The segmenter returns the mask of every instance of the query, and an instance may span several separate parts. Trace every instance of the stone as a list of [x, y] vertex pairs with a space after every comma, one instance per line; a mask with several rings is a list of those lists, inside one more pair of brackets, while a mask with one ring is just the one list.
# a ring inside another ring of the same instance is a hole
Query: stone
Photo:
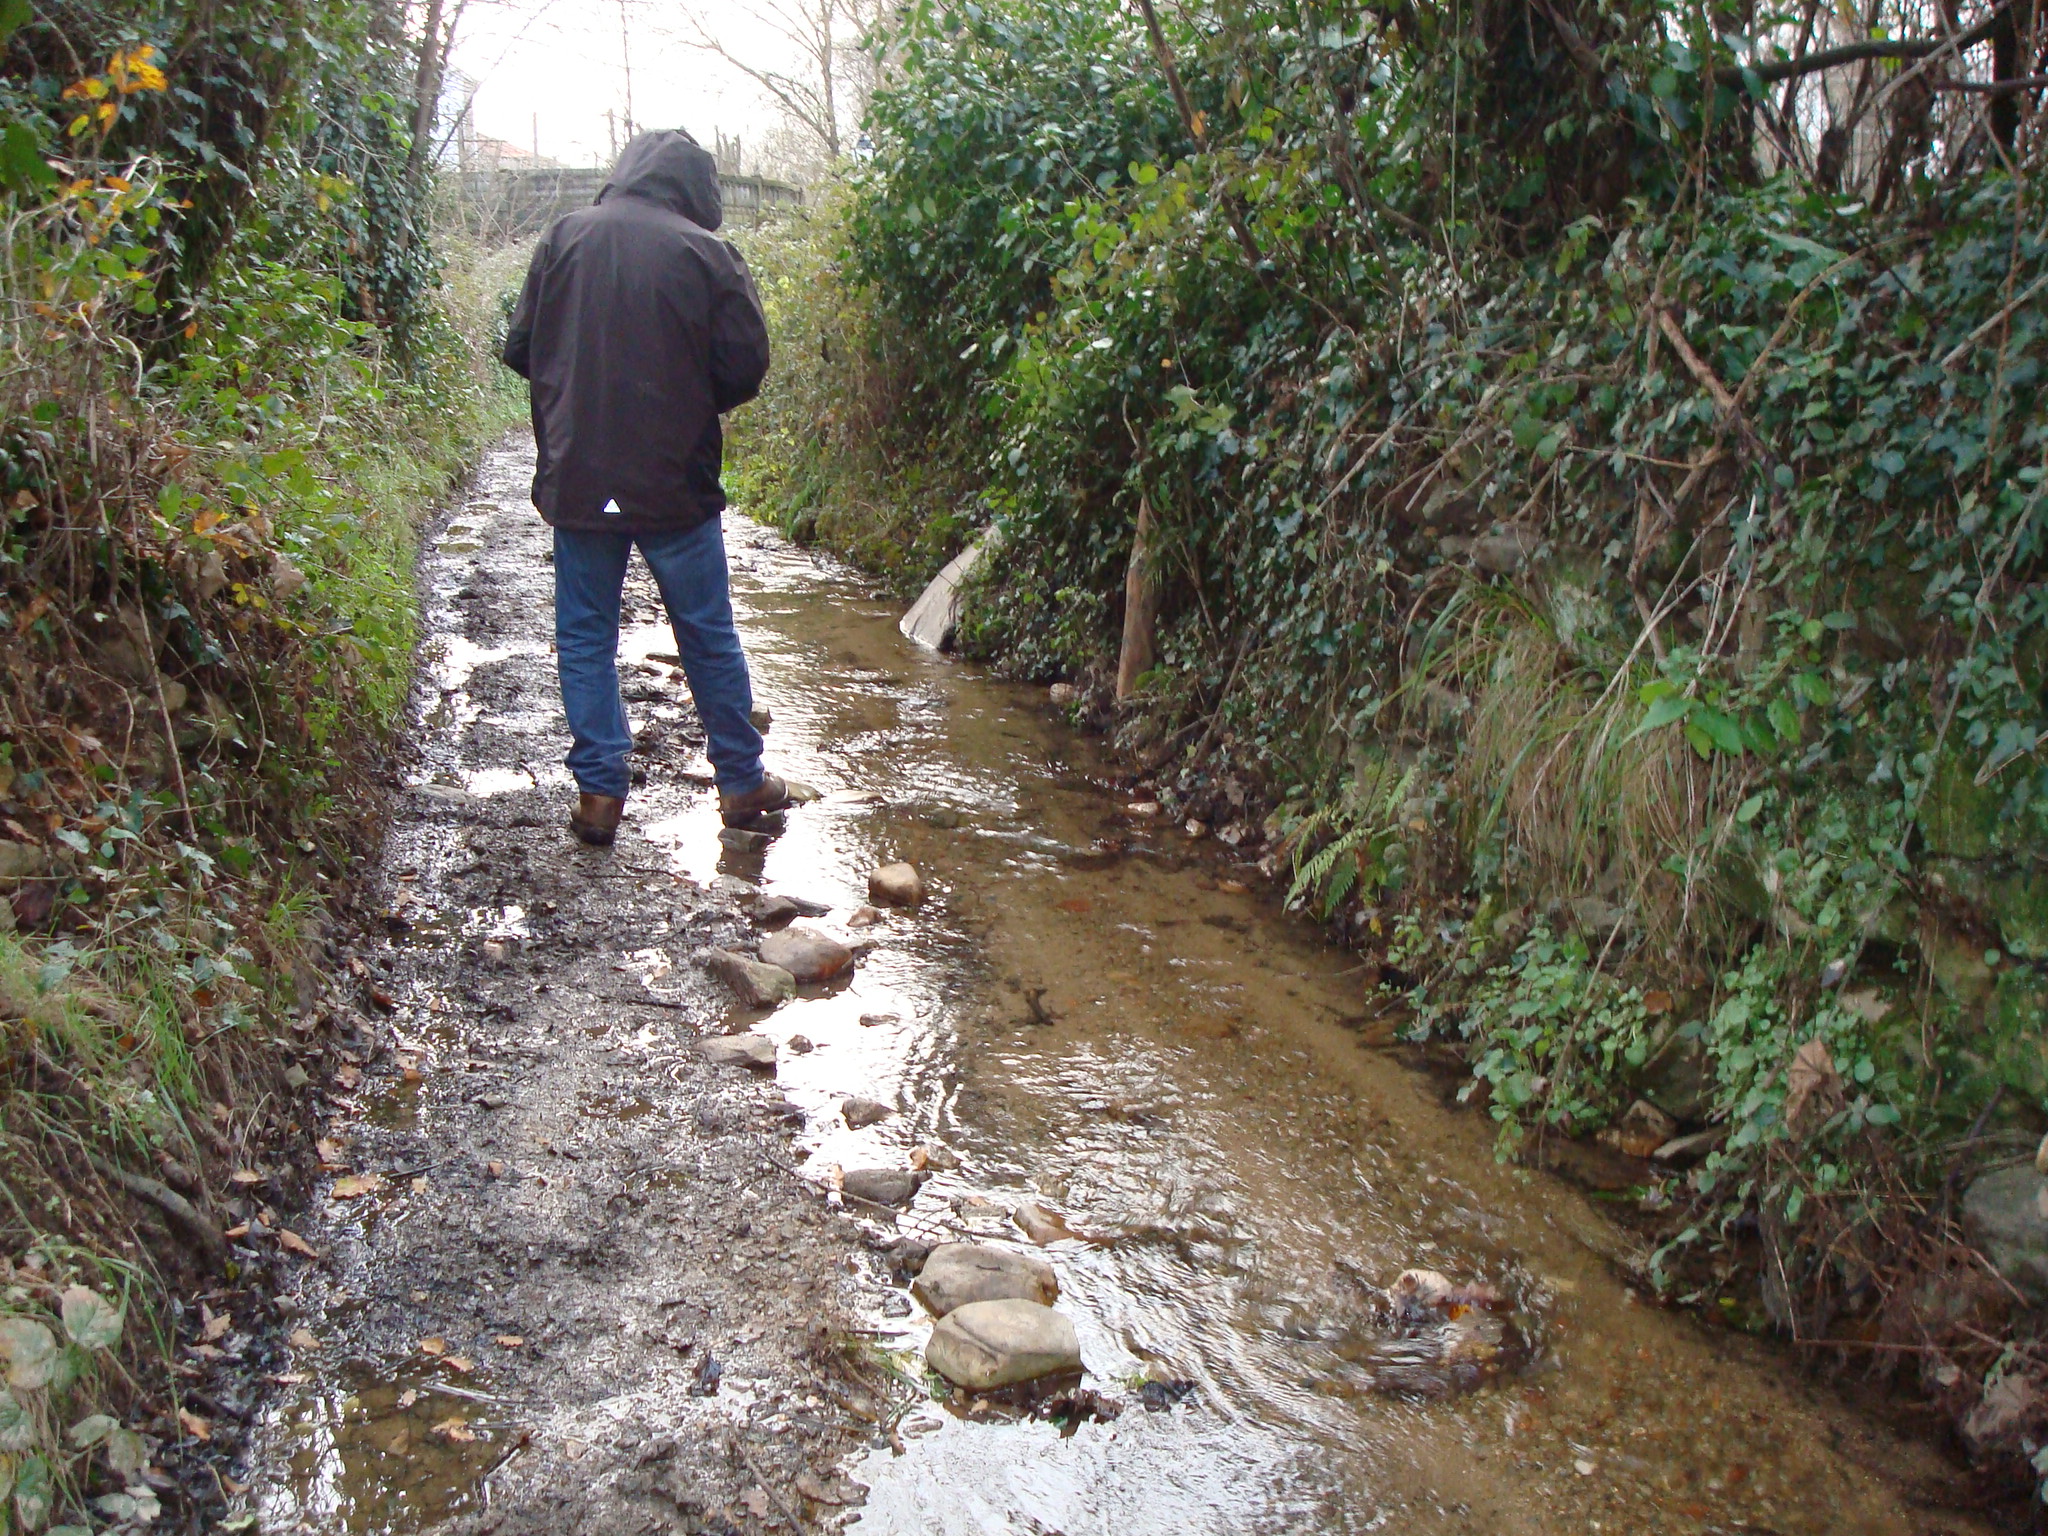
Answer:
[[737, 999], [748, 1008], [761, 1009], [772, 1008], [795, 997], [795, 977], [786, 969], [721, 949], [710, 949], [703, 956], [703, 965], [731, 989]]
[[886, 916], [875, 907], [864, 905], [855, 910], [846, 920], [846, 927], [851, 928], [864, 928], [883, 922]]
[[910, 1203], [923, 1181], [921, 1176], [909, 1170], [883, 1169], [847, 1170], [842, 1177], [841, 1189], [849, 1196], [885, 1207], [903, 1207]]
[[997, 547], [997, 538], [992, 530], [950, 561], [926, 588], [899, 623], [900, 632], [918, 644], [940, 651], [951, 649], [955, 641], [961, 606], [961, 590], [987, 553]]
[[715, 1066], [738, 1066], [756, 1069], [772, 1069], [776, 1061], [775, 1043], [766, 1036], [751, 1032], [726, 1036], [712, 1037], [699, 1042], [698, 1049], [703, 1058]]
[[[919, 1170], [954, 1171], [962, 1166], [958, 1155], [948, 1148], [939, 1143], [925, 1143], [913, 1149], [910, 1156], [911, 1168]], [[2048, 1137], [2044, 1137], [2043, 1147], [2048, 1150]]]
[[786, 1042], [786, 1048], [794, 1054], [808, 1054], [816, 1048], [812, 1041], [807, 1037], [801, 1034], [793, 1034]]
[[2036, 1305], [2048, 1304], [2048, 1180], [2030, 1165], [2024, 1164], [1987, 1173], [1974, 1180], [1963, 1197], [1962, 1215], [1966, 1235], [2004, 1277]]
[[1054, 1270], [1042, 1260], [991, 1245], [967, 1243], [949, 1243], [934, 1247], [910, 1291], [939, 1319], [965, 1305], [994, 1300], [1019, 1300], [1050, 1307], [1058, 1298], [1059, 1286]]
[[1522, 529], [1510, 528], [1471, 539], [1469, 550], [1470, 557], [1475, 565], [1489, 573], [1503, 575], [1512, 573], [1530, 558], [1540, 543], [1535, 534]]
[[1643, 1099], [1637, 1099], [1620, 1119], [1600, 1131], [1596, 1139], [1602, 1144], [1631, 1157], [1648, 1158], [1677, 1135], [1678, 1125], [1671, 1116]]
[[895, 1112], [893, 1108], [877, 1100], [856, 1096], [845, 1099], [840, 1106], [845, 1123], [851, 1128], [860, 1129], [873, 1125], [892, 1116]]
[[1026, 1201], [1015, 1207], [1010, 1213], [1013, 1221], [1035, 1244], [1046, 1245], [1059, 1241], [1077, 1239], [1085, 1240], [1083, 1234], [1074, 1230], [1060, 1213], [1035, 1201]]
[[19, 879], [32, 877], [42, 873], [48, 868], [49, 858], [44, 849], [38, 844], [10, 841], [0, 841], [0, 879]]
[[864, 1013], [859, 1016], [859, 1024], [863, 1027], [879, 1027], [898, 1024], [901, 1016], [891, 1013]]
[[1067, 707], [1077, 702], [1079, 698], [1079, 691], [1074, 685], [1066, 683], [1055, 683], [1048, 689], [1048, 701], [1056, 707]]
[[829, 980], [847, 971], [853, 963], [852, 950], [826, 935], [805, 927], [793, 925], [785, 930], [764, 936], [759, 947], [760, 959], [767, 964], [777, 966], [790, 973], [798, 984], [805, 984]]
[[951, 1383], [971, 1391], [985, 1391], [1082, 1369], [1078, 1336], [1070, 1319], [1048, 1307], [1024, 1299], [977, 1301], [958, 1308], [940, 1321], [926, 1347], [926, 1363]]
[[723, 847], [737, 853], [755, 853], [765, 850], [773, 840], [771, 833], [745, 828], [722, 827], [718, 834], [718, 840]]
[[753, 905], [750, 915], [757, 926], [769, 928], [785, 925], [800, 914], [800, 909], [792, 899], [783, 895], [767, 895]]
[[925, 896], [924, 882], [915, 867], [904, 861], [878, 867], [868, 876], [868, 891], [870, 900], [880, 907], [915, 907], [921, 904]]

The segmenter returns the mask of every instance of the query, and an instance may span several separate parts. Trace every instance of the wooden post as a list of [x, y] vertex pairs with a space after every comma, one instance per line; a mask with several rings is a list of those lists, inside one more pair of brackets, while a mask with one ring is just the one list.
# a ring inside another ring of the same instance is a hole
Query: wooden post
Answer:
[[1155, 635], [1159, 604], [1158, 582], [1151, 547], [1155, 539], [1154, 518], [1148, 497], [1141, 493], [1138, 518], [1125, 581], [1125, 612], [1115, 694], [1119, 702], [1133, 696], [1139, 676], [1152, 668], [1155, 658]]

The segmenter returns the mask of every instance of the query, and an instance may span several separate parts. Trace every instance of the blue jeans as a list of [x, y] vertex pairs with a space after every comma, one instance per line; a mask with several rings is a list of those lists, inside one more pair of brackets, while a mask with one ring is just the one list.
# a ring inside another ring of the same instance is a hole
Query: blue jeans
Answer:
[[721, 793], [747, 793], [763, 781], [762, 737], [750, 719], [752, 695], [746, 662], [733, 620], [721, 519], [714, 516], [693, 530], [642, 535], [555, 529], [556, 634], [561, 691], [573, 742], [566, 761], [582, 792], [625, 798], [629, 790], [632, 741], [619, 688], [617, 661], [623, 583], [633, 546], [638, 545], [658, 584], [693, 700], [706, 733], [708, 752]]

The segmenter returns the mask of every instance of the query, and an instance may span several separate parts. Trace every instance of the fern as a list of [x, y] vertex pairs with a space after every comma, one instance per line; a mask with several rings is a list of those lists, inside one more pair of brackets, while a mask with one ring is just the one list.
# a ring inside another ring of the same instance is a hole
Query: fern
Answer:
[[[1317, 898], [1320, 918], [1327, 921], [1344, 901], [1363, 884], [1367, 890], [1376, 890], [1386, 877], [1382, 854], [1400, 830], [1400, 810], [1412, 792], [1418, 772], [1414, 766], [1397, 776], [1392, 764], [1378, 759], [1344, 799], [1313, 811], [1294, 832], [1295, 874], [1288, 896], [1289, 906], [1301, 904], [1312, 892]], [[1336, 835], [1305, 858], [1301, 855], [1325, 832], [1342, 826]]]

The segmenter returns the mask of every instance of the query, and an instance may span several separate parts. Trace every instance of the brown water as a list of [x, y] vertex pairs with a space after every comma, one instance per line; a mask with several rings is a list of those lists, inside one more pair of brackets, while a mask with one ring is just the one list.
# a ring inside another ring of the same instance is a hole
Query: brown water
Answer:
[[[597, 1011], [458, 1029], [442, 992], [405, 1002], [440, 1070], [423, 1090], [395, 1081], [363, 1119], [393, 1135], [474, 1112], [445, 1083], [473, 1052], [550, 1061], [508, 1089], [549, 1203], [598, 1175], [544, 1156], [611, 1153], [645, 1192], [678, 1180], [723, 1213], [711, 1142], [690, 1139], [673, 1012], [647, 1021], [609, 1007], [632, 975], [689, 1004], [688, 941], [660, 918], [660, 893], [729, 876], [832, 905], [821, 927], [875, 941], [848, 986], [802, 997], [754, 1025], [782, 1045], [776, 1087], [808, 1112], [804, 1171], [905, 1165], [912, 1148], [936, 1141], [963, 1159], [924, 1187], [900, 1227], [929, 1241], [964, 1236], [1030, 1247], [1002, 1213], [1026, 1198], [1054, 1207], [1090, 1238], [1049, 1246], [1094, 1388], [1127, 1404], [1115, 1420], [1068, 1426], [925, 1403], [848, 1469], [869, 1490], [859, 1528], [893, 1536], [1143, 1536], [1147, 1533], [1929, 1532], [1979, 1528], [1914, 1502], [1954, 1470], [1799, 1379], [1780, 1352], [1639, 1301], [1624, 1280], [1632, 1241], [1572, 1187], [1494, 1162], [1489, 1121], [1445, 1108], [1437, 1085], [1363, 1043], [1358, 1022], [1379, 1007], [1356, 961], [1277, 909], [1232, 851], [1128, 810], [1045, 695], [916, 648], [896, 632], [897, 609], [855, 576], [734, 518], [728, 531], [738, 607], [776, 767], [825, 791], [762, 856], [723, 850], [710, 792], [672, 779], [637, 795], [616, 859], [569, 849], [556, 828], [565, 777], [546, 666], [545, 569], [521, 490], [523, 449], [496, 457], [463, 537], [430, 559], [430, 625], [442, 638], [422, 720], [423, 756], [529, 841], [527, 872], [588, 893], [586, 911], [549, 913], [585, 926]], [[749, 1424], [776, 1444], [769, 1365], [741, 1384], [750, 1329], [720, 1347], [730, 1391], [691, 1398], [651, 1274], [710, 1262], [731, 1239], [679, 1224], [619, 1288], [595, 1363], [522, 1397], [511, 1353], [481, 1364], [455, 1399], [407, 1357], [413, 1334], [473, 1325], [413, 1319], [373, 1251], [358, 1279], [386, 1310], [338, 1327], [361, 1371], [321, 1369], [274, 1415], [264, 1528], [396, 1534], [484, 1508], [508, 1457], [529, 1467], [648, 1426], [696, 1443]], [[1472, 1393], [1407, 1399], [1370, 1390], [1383, 1350], [1374, 1290], [1411, 1265], [1491, 1283], [1512, 1298], [1529, 1359]], [[472, 821], [465, 844], [432, 822], [394, 842], [454, 927], [422, 945], [522, 939], [536, 916], [518, 905], [462, 906], [453, 871], [513, 841]], [[874, 1338], [915, 1376], [928, 1325], [915, 1304], [869, 1277], [857, 1285]], [[922, 910], [846, 931], [877, 862], [913, 861], [932, 890]], [[512, 1187], [449, 1167], [426, 1194], [394, 1193], [384, 1222], [421, 1224]], [[482, 1334], [567, 1304], [539, 1266]], [[494, 573], [499, 611], [464, 640], [449, 594]], [[837, 1111], [849, 1093], [895, 1105], [892, 1119], [852, 1132]], [[1145, 1412], [1135, 1390], [1145, 1377], [1193, 1384], [1174, 1407]], [[571, 1087], [572, 1042], [587, 1035], [618, 1049]], [[672, 648], [665, 626], [632, 627], [624, 649], [637, 662]], [[751, 1259], [730, 1273], [772, 1303], [776, 1284]], [[476, 1427], [475, 1442], [448, 1437], [451, 1413]], [[522, 982], [483, 975], [510, 1002]]]
[[[818, 1049], [782, 1058], [781, 1085], [812, 1112], [811, 1167], [902, 1166], [912, 1146], [938, 1140], [965, 1160], [926, 1186], [902, 1226], [917, 1235], [1023, 1241], [1006, 1222], [955, 1215], [955, 1197], [1043, 1201], [1103, 1244], [1065, 1241], [1050, 1249], [1093, 1383], [1123, 1394], [1146, 1373], [1198, 1384], [1182, 1406], [1064, 1433], [1051, 1423], [977, 1423], [935, 1407], [905, 1424], [905, 1454], [875, 1451], [852, 1470], [871, 1490], [862, 1527], [886, 1532], [1645, 1531], [1912, 1532], [1960, 1527], [1915, 1510], [1908, 1488], [1938, 1484], [1948, 1469], [1798, 1382], [1780, 1354], [1637, 1301], [1612, 1262], [1630, 1243], [1585, 1197], [1549, 1178], [1496, 1164], [1485, 1119], [1447, 1111], [1427, 1081], [1360, 1043], [1355, 1021], [1377, 1005], [1355, 963], [1264, 899], [1224, 888], [1257, 880], [1227, 850], [1130, 812], [1089, 773], [1094, 753], [1033, 690], [917, 649], [895, 632], [896, 609], [831, 565], [742, 525], [731, 532], [739, 609], [777, 767], [826, 791], [757, 862], [717, 856], [706, 804], [648, 829], [692, 876], [731, 872], [848, 912], [877, 861], [913, 861], [934, 890], [921, 913], [891, 918], [848, 990], [787, 1005], [760, 1027], [781, 1041], [801, 1033]], [[1370, 1290], [1413, 1264], [1492, 1282], [1514, 1296], [1537, 1347], [1527, 1370], [1468, 1396], [1412, 1401], [1372, 1394], [1356, 1361], [1374, 1344]], [[898, 1105], [899, 1117], [855, 1133], [832, 1110], [847, 1092]], [[920, 1348], [927, 1328], [919, 1313], [870, 1320], [906, 1351]], [[633, 654], [667, 650], [663, 629], [633, 634]]]

